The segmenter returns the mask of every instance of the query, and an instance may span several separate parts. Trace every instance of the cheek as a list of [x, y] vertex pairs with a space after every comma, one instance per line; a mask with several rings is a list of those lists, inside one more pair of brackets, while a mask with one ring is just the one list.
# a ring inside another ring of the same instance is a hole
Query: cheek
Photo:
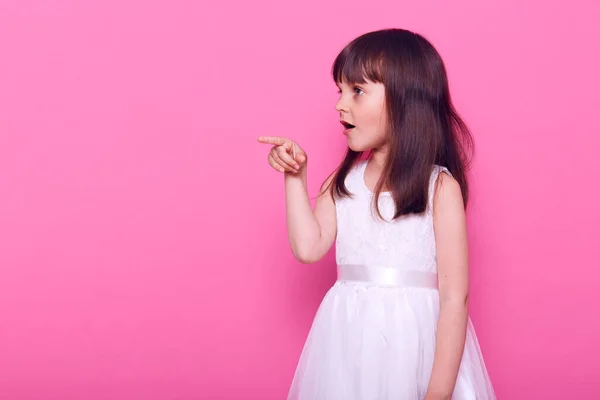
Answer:
[[387, 126], [385, 114], [378, 109], [371, 111], [368, 116], [368, 120], [369, 130], [374, 134], [379, 135], [377, 136], [383, 135], [387, 128], [385, 127]]
[[370, 126], [379, 126], [384, 124], [385, 116], [385, 111], [382, 103], [376, 102], [377, 103], [367, 105], [369, 106], [364, 109], [363, 118], [368, 121]]

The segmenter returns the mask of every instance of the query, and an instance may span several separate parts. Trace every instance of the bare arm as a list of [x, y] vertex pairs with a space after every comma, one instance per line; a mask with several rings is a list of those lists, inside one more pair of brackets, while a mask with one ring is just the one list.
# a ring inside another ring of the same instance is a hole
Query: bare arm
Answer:
[[305, 263], [313, 263], [324, 257], [331, 247], [335, 239], [336, 231], [336, 215], [335, 206], [329, 190], [324, 190], [331, 180], [332, 176], [327, 179], [321, 188], [313, 210], [310, 203], [306, 187], [306, 167], [297, 174], [285, 173], [286, 207], [287, 222], [289, 239], [293, 254], [298, 261]]
[[468, 247], [465, 210], [460, 187], [457, 181], [446, 173], [441, 173], [437, 182], [437, 189], [434, 196], [434, 228], [436, 243], [440, 301], [440, 314], [438, 322], [433, 370], [429, 384], [426, 400], [448, 400], [452, 397], [464, 349], [468, 319]]
[[307, 155], [297, 144], [289, 139], [277, 137], [260, 137], [260, 142], [274, 145], [269, 155], [269, 164], [278, 171], [284, 173], [286, 198], [286, 216], [289, 240], [293, 255], [299, 261], [303, 263], [313, 263], [321, 259], [331, 247], [335, 239], [336, 233], [336, 216], [335, 205], [329, 190], [325, 190], [333, 178], [333, 175], [328, 178], [321, 188], [313, 211], [307, 189]]

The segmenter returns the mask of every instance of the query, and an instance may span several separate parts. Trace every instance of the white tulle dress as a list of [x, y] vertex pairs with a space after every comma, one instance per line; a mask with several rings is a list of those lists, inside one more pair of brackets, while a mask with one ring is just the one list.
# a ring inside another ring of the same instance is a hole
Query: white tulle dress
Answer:
[[[448, 172], [445, 168], [435, 165], [430, 179], [428, 211], [423, 215], [405, 217], [390, 223], [373, 218], [371, 203], [373, 194], [365, 184], [364, 175], [367, 159], [356, 164], [347, 176], [346, 186], [355, 197], [340, 199], [336, 202], [337, 224], [336, 255], [338, 278], [323, 300], [318, 310], [300, 358], [287, 400], [419, 400], [425, 397], [433, 364], [439, 311], [439, 299], [437, 284], [436, 252], [431, 210], [435, 180], [441, 171]], [[452, 400], [482, 400], [495, 399], [494, 391], [485, 366], [473, 326], [469, 319], [465, 348]], [[379, 202], [382, 215], [389, 220], [393, 214], [394, 208], [391, 196], [383, 192]]]

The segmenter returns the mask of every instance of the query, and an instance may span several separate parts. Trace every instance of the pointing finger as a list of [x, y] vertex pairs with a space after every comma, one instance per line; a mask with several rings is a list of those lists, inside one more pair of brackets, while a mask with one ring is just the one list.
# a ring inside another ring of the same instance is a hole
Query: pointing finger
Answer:
[[280, 137], [261, 136], [258, 139], [259, 142], [269, 144], [281, 146], [288, 142], [288, 139]]

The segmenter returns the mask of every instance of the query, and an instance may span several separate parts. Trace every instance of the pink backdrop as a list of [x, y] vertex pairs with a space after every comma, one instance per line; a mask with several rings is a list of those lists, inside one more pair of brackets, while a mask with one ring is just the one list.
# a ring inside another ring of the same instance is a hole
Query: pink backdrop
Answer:
[[472, 176], [473, 197], [469, 211], [472, 270], [471, 312], [490, 373], [500, 399], [600, 399], [598, 292], [600, 235], [597, 162], [600, 127], [598, 116], [600, 7], [596, 1], [504, 1], [500, 2], [464, 1], [305, 1], [300, 4], [271, 1], [165, 1], [0, 0], [0, 348], [0, 398], [4, 400], [46, 399], [284, 399], [316, 307], [335, 278], [333, 250], [321, 263], [305, 266], [293, 261], [286, 239], [282, 178], [266, 165], [267, 148], [254, 140], [259, 135], [286, 135], [297, 139], [311, 156], [309, 176], [312, 194], [340, 159], [345, 145], [334, 108], [337, 93], [328, 73], [335, 54], [352, 38], [369, 30], [393, 26], [419, 30], [432, 40], [446, 60], [455, 102], [473, 131], [478, 149]]

